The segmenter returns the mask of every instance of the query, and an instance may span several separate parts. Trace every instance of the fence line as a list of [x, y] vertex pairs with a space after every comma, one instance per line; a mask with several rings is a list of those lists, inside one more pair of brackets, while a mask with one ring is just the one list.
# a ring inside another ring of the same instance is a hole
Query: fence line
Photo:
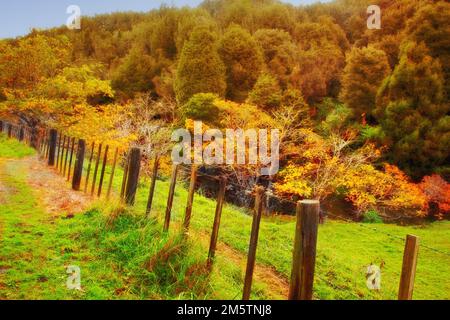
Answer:
[[[296, 204], [297, 210], [297, 220], [293, 253], [289, 299], [298, 299], [307, 300], [312, 299], [319, 214], [320, 201], [304, 201], [294, 202], [287, 199], [282, 199]], [[31, 145], [31, 141], [38, 141], [36, 148], [45, 160], [65, 177], [67, 168], [67, 180], [70, 181], [74, 151], [77, 144], [74, 172], [72, 176], [72, 186], [74, 190], [78, 189], [81, 182], [85, 151], [85, 140], [80, 140], [76, 143], [75, 138], [64, 135], [52, 129], [37, 137], [33, 136], [33, 131], [28, 128], [15, 126], [6, 122], [7, 127], [8, 137], [17, 139], [21, 141], [27, 137], [27, 143]], [[200, 174], [196, 166], [192, 166], [188, 199], [184, 223], [184, 231], [188, 232], [194, 198], [196, 180], [198, 176], [208, 177], [218, 182], [220, 187], [217, 200], [216, 212], [211, 236], [210, 249], [208, 254], [207, 265], [212, 266], [219, 232], [220, 218], [227, 186], [243, 186], [226, 180], [222, 177]], [[262, 214], [265, 208], [266, 189], [261, 186], [243, 191], [255, 195], [255, 207], [250, 238], [243, 292], [243, 300], [250, 300], [254, 266], [255, 268], [259, 230]], [[399, 286], [399, 299], [412, 299], [415, 268], [417, 263], [418, 237], [408, 235], [405, 246], [401, 280]], [[138, 185], [141, 162], [141, 150], [137, 148], [130, 148], [125, 165], [120, 197], [129, 205], [133, 205]], [[168, 233], [170, 227], [171, 213], [179, 169], [186, 170], [183, 166], [173, 165], [163, 230]], [[150, 215], [158, 168], [158, 157], [154, 163], [151, 186], [147, 206], [146, 216]], [[90, 194], [93, 196], [95, 191], [103, 144], [99, 142]], [[109, 145], [106, 144], [97, 192], [97, 196], [100, 197], [108, 158]], [[95, 142], [91, 147], [84, 191], [87, 192], [92, 162], [95, 156]], [[118, 147], [115, 152], [113, 168], [109, 183], [107, 196], [109, 198], [119, 151]], [[360, 224], [365, 227], [403, 241], [403, 238]], [[1, 121], [0, 132], [3, 132], [5, 121]], [[416, 239], [412, 246], [410, 239]], [[433, 248], [436, 252], [445, 253]], [[321, 281], [327, 281], [318, 276]]]

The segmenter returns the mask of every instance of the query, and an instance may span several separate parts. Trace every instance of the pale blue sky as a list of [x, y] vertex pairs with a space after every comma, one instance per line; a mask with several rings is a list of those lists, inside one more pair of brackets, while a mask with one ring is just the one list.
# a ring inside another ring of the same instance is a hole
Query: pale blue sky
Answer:
[[[46, 28], [63, 25], [69, 16], [66, 12], [67, 7], [72, 4], [80, 7], [83, 15], [93, 15], [103, 13], [108, 13], [118, 11], [147, 11], [154, 8], [158, 8], [163, 3], [170, 5], [182, 6], [186, 5], [191, 6], [197, 6], [203, 0], [1, 0], [0, 7], [0, 38], [6, 38], [19, 36], [27, 34], [33, 27], [40, 28]], [[318, 2], [317, 0], [282, 0], [297, 5]], [[321, 0], [321, 2], [328, 2], [331, 0]]]

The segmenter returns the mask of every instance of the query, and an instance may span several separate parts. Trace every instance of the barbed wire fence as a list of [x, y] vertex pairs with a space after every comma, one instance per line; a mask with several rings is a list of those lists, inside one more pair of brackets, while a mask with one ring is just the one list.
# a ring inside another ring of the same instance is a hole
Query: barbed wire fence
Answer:
[[[219, 185], [219, 189], [207, 263], [209, 267], [213, 265], [220, 225], [220, 220], [227, 187], [235, 188], [254, 198], [254, 209], [242, 299], [249, 300], [251, 292], [261, 218], [263, 214], [268, 196], [276, 198], [295, 207], [297, 220], [295, 238], [292, 246], [281, 243], [282, 249], [293, 254], [289, 294], [289, 299], [312, 299], [314, 278], [334, 289], [349, 292], [351, 297], [358, 299], [358, 295], [347, 288], [331, 281], [325, 277], [315, 273], [317, 239], [320, 210], [320, 201], [295, 201], [274, 195], [258, 184], [248, 186], [232, 181], [223, 175], [210, 175], [199, 171], [198, 165], [173, 165], [164, 220], [164, 231], [169, 232], [171, 215], [177, 178], [181, 170], [188, 177], [189, 189], [183, 227], [184, 233], [188, 236], [197, 180], [200, 177], [213, 181]], [[118, 165], [123, 165], [123, 173], [119, 196], [127, 205], [134, 205], [141, 171], [141, 149], [134, 147], [129, 149], [110, 146], [106, 144], [75, 138], [53, 129], [47, 129], [39, 131], [23, 126], [18, 126], [0, 119], [0, 132], [36, 148], [41, 159], [45, 161], [67, 180], [71, 182], [73, 190], [81, 191], [99, 198], [103, 195], [108, 199], [112, 196], [113, 184]], [[366, 231], [369, 238], [371, 233], [382, 234], [405, 246], [399, 284], [399, 299], [412, 299], [414, 280], [416, 270], [418, 246], [417, 237], [410, 235], [405, 238], [353, 220], [327, 212], [327, 216], [343, 222], [355, 224]], [[150, 186], [146, 209], [146, 217], [150, 216], [159, 166], [159, 158], [154, 158]], [[433, 247], [427, 244], [421, 243], [420, 248], [448, 257], [450, 253]], [[113, 157], [109, 156], [113, 149]], [[108, 180], [106, 174], [108, 170], [109, 175]]]

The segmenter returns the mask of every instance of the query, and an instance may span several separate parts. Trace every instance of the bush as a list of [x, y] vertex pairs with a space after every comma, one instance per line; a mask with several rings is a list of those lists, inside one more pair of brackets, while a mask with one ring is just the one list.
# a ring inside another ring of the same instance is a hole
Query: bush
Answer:
[[182, 111], [183, 120], [189, 119], [201, 121], [208, 123], [213, 123], [221, 117], [219, 115], [220, 111], [218, 107], [217, 107], [215, 103], [219, 96], [211, 93], [200, 93], [193, 95], [190, 99], [182, 108], [181, 113]]
[[363, 214], [363, 223], [383, 223], [383, 221], [376, 210], [369, 210]]

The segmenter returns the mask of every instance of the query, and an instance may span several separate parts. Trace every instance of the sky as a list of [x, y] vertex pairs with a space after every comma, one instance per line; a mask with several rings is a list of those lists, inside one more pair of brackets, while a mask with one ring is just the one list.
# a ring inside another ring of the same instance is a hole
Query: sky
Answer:
[[[0, 4], [0, 38], [10, 38], [27, 34], [33, 28], [38, 28], [42, 29], [64, 25], [71, 14], [66, 13], [67, 8], [71, 5], [76, 5], [80, 7], [82, 16], [87, 15], [89, 16], [97, 14], [114, 12], [119, 11], [147, 11], [154, 8], [158, 8], [162, 4], [181, 6], [196, 6], [202, 2], [202, 0], [2, 0]], [[318, 2], [318, 0], [284, 0], [282, 1], [296, 5]], [[321, 2], [327, 2], [331, 0], [321, 0]]]

